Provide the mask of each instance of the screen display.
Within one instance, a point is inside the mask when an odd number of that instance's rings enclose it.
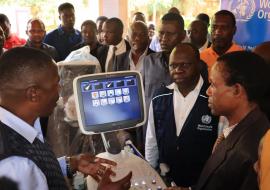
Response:
[[[139,97],[138,79],[137,81],[136,75],[128,75],[124,76],[96,79],[92,79],[84,80],[80,81],[80,87],[85,123],[86,126],[94,126],[102,124],[117,122],[121,121],[132,120],[136,121],[141,119],[143,117]]]

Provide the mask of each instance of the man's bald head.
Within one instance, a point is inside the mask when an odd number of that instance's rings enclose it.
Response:
[[[270,63],[270,41],[266,41],[268,42],[264,42],[260,44],[256,47],[254,48],[253,52],[257,54],[263,58],[269,65]]]
[[[170,55],[169,64],[170,71],[170,75],[173,81],[177,84],[178,88],[180,91],[184,96],[188,94],[191,90],[193,90],[196,85],[198,81],[200,76],[199,55],[198,49],[191,44],[187,43],[181,43],[183,44],[178,44],[173,50]]]

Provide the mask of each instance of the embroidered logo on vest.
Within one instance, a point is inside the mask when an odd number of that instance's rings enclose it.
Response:
[[[212,117],[208,115],[203,115],[201,118],[202,123],[205,124],[210,124],[212,120]]]

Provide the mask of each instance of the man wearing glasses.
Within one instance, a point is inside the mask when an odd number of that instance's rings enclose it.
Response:
[[[176,46],[170,55],[169,64],[169,71],[173,84],[159,88],[154,95],[149,110],[149,117],[146,136],[145,155],[147,161],[155,168],[159,167],[162,175],[166,174],[166,179],[169,184],[172,182],[183,189],[187,189],[192,186],[196,185],[199,176],[204,165],[212,151],[212,147],[216,140],[218,127],[218,117],[213,116],[208,106],[208,97],[205,92],[208,86],[208,80],[204,81],[200,73],[200,62],[198,49],[194,46],[188,43],[184,43]]]
[[[162,52],[153,53],[145,57],[142,69],[141,71],[144,83],[145,93],[146,109],[148,110],[151,100],[156,89],[162,86],[170,84],[171,82],[168,63],[169,63],[169,56],[174,47],[182,41],[185,37],[184,25],[184,21],[180,14],[168,13],[162,17],[162,22],[159,31],[158,35],[162,51]],[[146,126],[144,126],[142,130],[141,137],[142,141],[145,142]]]

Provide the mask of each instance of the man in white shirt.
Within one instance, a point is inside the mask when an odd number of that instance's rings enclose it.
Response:
[[[166,87],[164,86],[157,90],[151,103],[149,113],[149,117],[146,135],[145,156],[147,161],[154,167],[164,166],[160,168],[162,173],[165,172],[169,182],[174,181],[175,184],[181,187],[188,187],[196,185],[199,176],[203,166],[206,161],[211,154],[212,148],[217,136],[218,117],[213,116],[208,106],[208,98],[206,94],[206,90],[208,86],[208,81],[204,81],[200,74],[199,61],[199,53],[197,48],[187,42],[176,46],[170,55],[169,62],[169,69],[171,78],[174,82]]]
[[[123,29],[124,27],[122,21],[118,18],[113,17],[105,21],[103,25],[102,29],[104,36],[104,40],[106,45],[109,45],[109,49],[107,55],[105,66],[105,72],[109,72],[112,71],[114,62],[115,60],[115,56],[116,56],[125,52],[130,49],[130,46],[128,42],[122,38],[123,33]]]
[[[20,189],[23,190],[37,189],[41,190],[54,189],[68,189],[63,176],[72,176],[75,171],[79,171],[87,175],[92,175],[97,181],[101,180],[104,182],[103,176],[105,172],[108,179],[108,172],[103,164],[115,165],[115,163],[105,159],[97,158],[88,154],[82,154],[78,156],[67,157],[63,157],[57,160],[49,145],[43,137],[41,130],[39,118],[51,114],[59,97],[58,93],[60,89],[58,72],[57,67],[51,57],[36,49],[22,47],[13,49],[4,53],[0,60],[0,134],[0,177],[5,176],[18,183]],[[115,183],[111,183],[112,187],[124,186],[128,187],[131,174],[122,181]],[[104,186],[109,184],[100,183]],[[100,189],[106,189],[101,186]]]
[[[115,71],[128,70],[132,70],[141,71],[143,63],[144,57],[149,54],[154,52],[149,48],[148,47],[149,42],[148,33],[148,29],[145,23],[144,23],[140,21],[135,21],[130,27],[129,36],[131,48],[130,50],[124,53],[117,56],[114,65],[113,70]]]

